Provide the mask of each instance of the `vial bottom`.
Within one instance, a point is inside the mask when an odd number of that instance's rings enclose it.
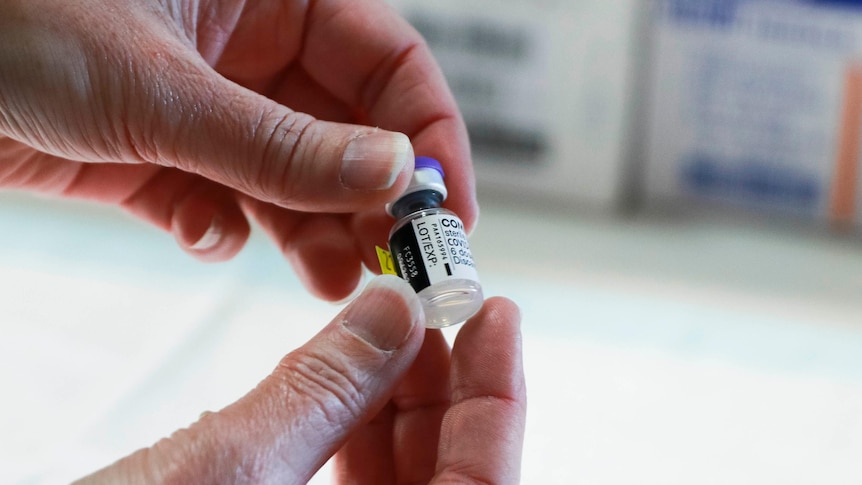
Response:
[[[461,323],[465,321],[479,311],[482,306],[484,298],[481,286],[477,281],[465,279],[452,279],[436,283],[422,290],[418,294],[424,310],[426,321],[425,326],[429,328],[442,328]]]

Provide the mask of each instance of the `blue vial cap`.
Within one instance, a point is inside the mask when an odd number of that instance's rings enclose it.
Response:
[[[439,161],[431,157],[417,156],[414,163],[414,172],[408,186],[398,199],[386,205],[386,212],[393,216],[392,210],[393,205],[405,197],[418,192],[427,191],[432,191],[439,194],[439,202],[446,199],[448,193],[444,181],[444,171]]]
[[[423,168],[427,168],[436,170],[440,175],[441,177],[445,178],[445,173],[443,168],[439,161],[431,157],[421,156],[416,156],[415,159],[415,170]]]

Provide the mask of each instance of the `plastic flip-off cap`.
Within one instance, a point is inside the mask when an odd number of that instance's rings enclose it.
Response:
[[[415,158],[414,172],[410,183],[402,196],[411,193],[421,190],[434,190],[440,193],[445,201],[447,195],[447,190],[444,181],[445,174],[442,166],[439,161],[433,158],[421,156]]]
[[[442,166],[439,161],[433,158],[429,157],[421,156],[417,156],[415,159],[414,170],[425,169],[432,169],[437,171],[440,175],[441,179],[445,178],[445,173]]]
[[[439,161],[430,157],[418,156],[415,158],[414,171],[408,186],[403,193],[399,196],[399,200],[407,195],[426,190],[431,190],[437,192],[442,196],[442,200],[445,200],[448,194],[444,181],[445,172]],[[387,212],[391,214],[391,209],[392,203],[386,205]]]

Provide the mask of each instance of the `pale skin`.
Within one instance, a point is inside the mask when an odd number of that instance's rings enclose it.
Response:
[[[181,248],[205,262],[231,259],[246,242],[251,217],[271,236],[312,294],[327,300],[342,300],[358,286],[363,264],[375,268],[374,245],[384,245],[391,222],[381,208],[403,190],[413,169],[413,153],[438,158],[447,170],[448,205],[471,229],[478,216],[466,129],[441,72],[418,33],[381,1],[373,0],[209,0],[7,0],[0,4],[0,188],[110,203],[173,234]],[[526,408],[517,306],[501,297],[488,300],[480,313],[463,326],[451,351],[438,331],[425,331],[419,301],[408,285],[394,277],[380,277],[308,344],[286,356],[276,370],[241,400],[82,480],[89,483],[303,483],[333,455],[338,483],[517,483]]]

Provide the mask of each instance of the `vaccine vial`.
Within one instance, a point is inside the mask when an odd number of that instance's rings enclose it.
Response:
[[[475,264],[469,246],[463,222],[454,212],[440,207],[447,195],[443,168],[437,160],[427,157],[416,157],[414,173],[407,189],[395,202],[387,205],[387,212],[397,220],[389,235],[389,244],[396,272],[413,287],[419,297],[424,309],[427,328],[441,328],[463,322],[480,310],[484,299]]]

